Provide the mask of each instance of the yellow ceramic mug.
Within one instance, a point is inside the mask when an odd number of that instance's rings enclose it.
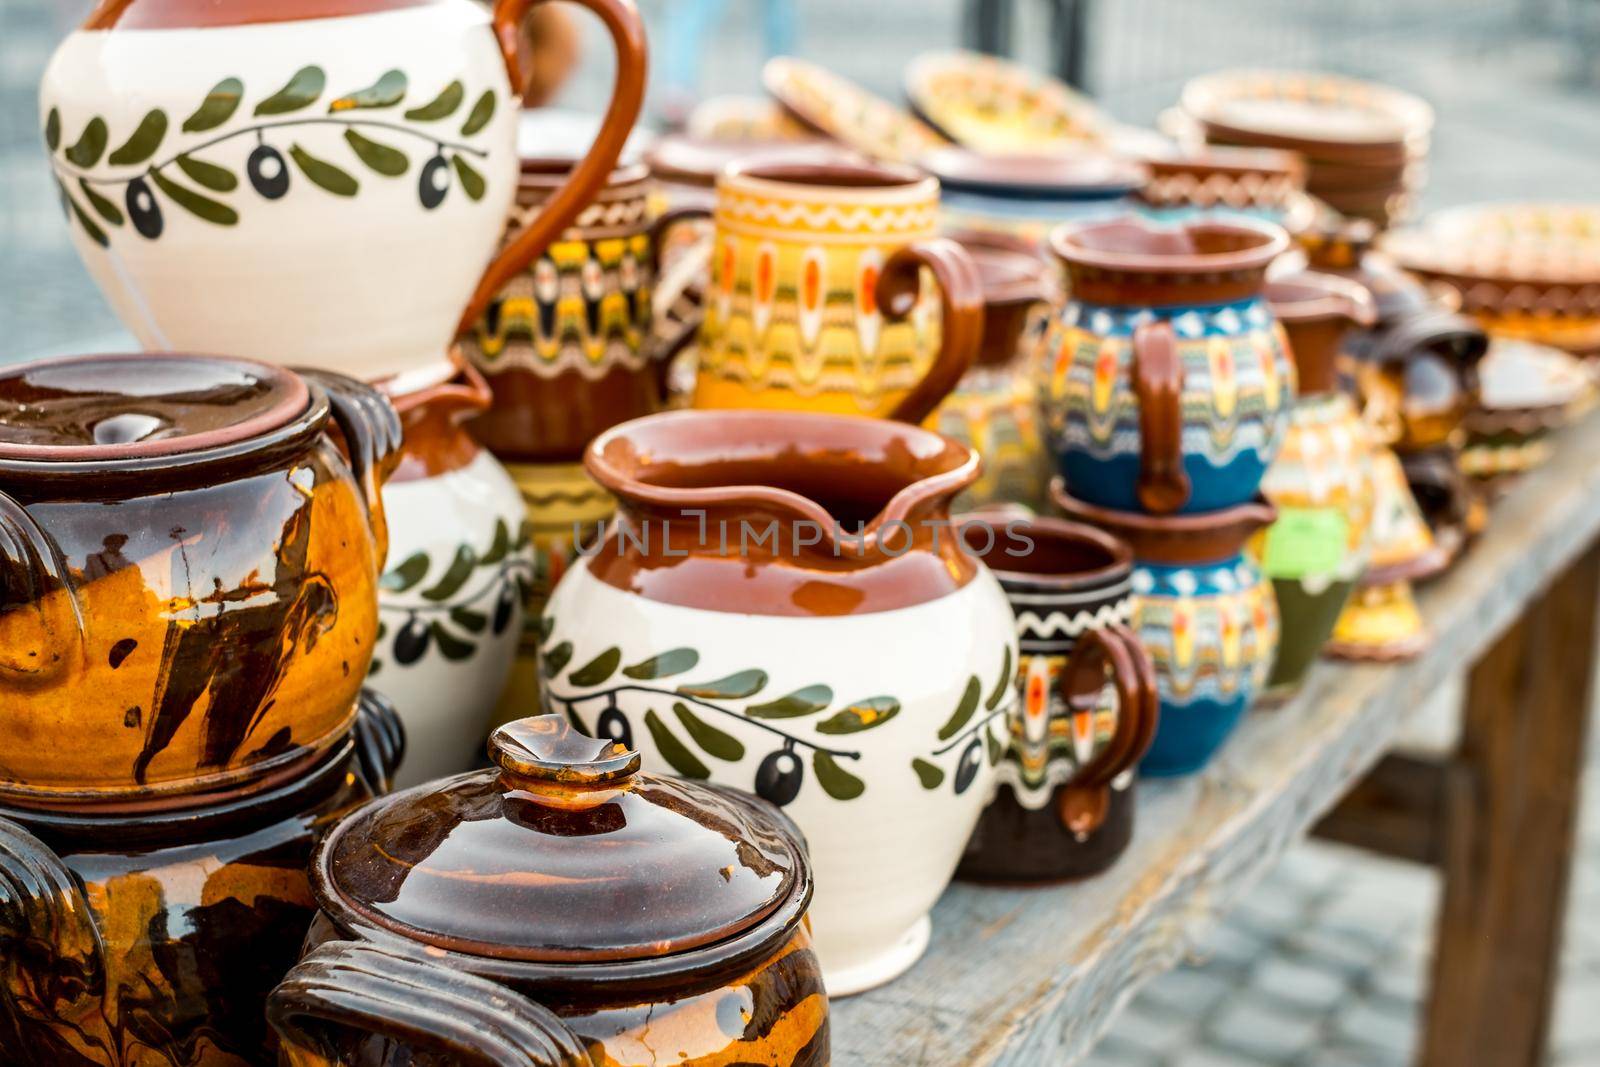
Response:
[[[701,332],[695,408],[766,408],[874,415],[921,423],[954,387],[974,360],[981,338],[982,290],[976,267],[961,246],[936,236],[939,182],[910,168],[836,163],[753,162],[730,165],[717,183],[711,286]],[[921,275],[926,267],[939,286],[942,316],[922,292]]]

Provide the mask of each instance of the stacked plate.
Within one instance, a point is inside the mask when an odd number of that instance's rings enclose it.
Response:
[[[1382,227],[1408,218],[1424,181],[1433,113],[1427,102],[1400,90],[1355,79],[1311,72],[1234,70],[1193,79],[1183,90],[1181,106],[1209,144],[1283,149],[1299,153],[1307,163],[1306,190],[1347,216],[1370,219]]]

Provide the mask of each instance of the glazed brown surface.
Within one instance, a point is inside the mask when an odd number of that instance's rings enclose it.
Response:
[[[1188,565],[1218,562],[1239,554],[1250,537],[1276,520],[1277,510],[1262,500],[1211,512],[1181,515],[1155,516],[1114,510],[1084,503],[1067,494],[1058,476],[1051,484],[1052,496],[1058,508],[1070,519],[1101,528],[1127,541],[1139,561],[1167,565]]]
[[[1338,361],[1344,336],[1352,328],[1371,328],[1377,320],[1376,305],[1370,293],[1357,283],[1332,275],[1309,271],[1267,282],[1266,295],[1274,315],[1284,326],[1297,369],[1298,394],[1304,397],[1338,390]]]
[[[614,587],[662,602],[707,609],[773,615],[844,615],[889,610],[925,602],[961,589],[976,573],[975,563],[958,546],[948,524],[950,499],[977,478],[978,460],[969,448],[931,432],[883,420],[791,412],[669,412],[623,425],[597,439],[584,459],[591,476],[619,499],[619,519],[587,563],[593,575]]]
[[[1261,223],[1198,221],[1175,227],[1161,227],[1133,219],[1063,226],[1051,234],[1052,248],[1065,265],[1075,300],[1116,306],[1226,303],[1248,299],[1258,293],[1268,265],[1289,246],[1287,234],[1276,225]]]
[[[977,270],[983,301],[983,334],[975,364],[996,367],[1008,365],[1016,358],[1022,334],[1034,307],[1053,301],[1058,288],[1051,265],[1032,245],[1017,237],[984,231],[963,231],[950,236],[967,251]]]

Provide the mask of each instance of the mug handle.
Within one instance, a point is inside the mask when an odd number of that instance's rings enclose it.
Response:
[[[587,155],[575,166],[562,186],[548,199],[535,218],[499,252],[482,277],[461,318],[457,335],[469,334],[492,300],[512,278],[526,270],[572,223],[608,181],[638,117],[642,105],[647,67],[647,48],[643,23],[632,0],[575,0],[601,18],[616,48],[616,76],[611,99],[597,136]],[[520,24],[530,8],[545,0],[496,0],[492,20],[513,89],[519,96],[524,88],[518,56]]]
[[[0,679],[10,678],[29,683],[47,682],[83,659],[87,627],[76,594],[68,580],[68,568],[57,545],[18,501],[0,491],[0,605],[14,613],[30,610],[37,618],[37,633],[26,634],[27,640],[13,640],[0,649]]]
[[[885,264],[875,289],[875,301],[889,321],[899,321],[911,313],[920,297],[921,269],[929,269],[940,289],[943,343],[927,373],[889,413],[889,418],[917,425],[931,415],[958,384],[976,359],[982,340],[984,309],[982,283],[976,264],[962,246],[947,237],[914,242],[896,251]]]
[[[713,218],[713,212],[707,208],[695,206],[681,206],[664,211],[651,226],[651,262],[652,276],[658,283],[661,277],[661,258],[664,241],[671,228],[693,221],[705,221]],[[702,303],[700,310],[686,321],[675,335],[659,344],[651,354],[651,359],[660,367],[660,381],[663,400],[667,392],[667,372],[673,360],[693,342],[699,331],[704,316]]]
[[[365,780],[376,795],[385,795],[393,789],[394,775],[403,762],[407,744],[403,723],[391,701],[385,695],[364,687],[358,695],[354,733],[357,763]]]
[[[33,1017],[95,1019],[106,986],[104,945],[96,922],[78,878],[47,845],[15,822],[0,817],[0,976],[5,976],[13,998],[20,992],[35,998]]]
[[[1131,374],[1139,408],[1141,455],[1137,492],[1140,505],[1147,511],[1158,515],[1176,513],[1190,499],[1191,483],[1183,464],[1182,438],[1184,373],[1175,332],[1169,322],[1159,320],[1140,324],[1133,333]]]
[[[1064,828],[1081,838],[1101,827],[1109,809],[1109,788],[1115,779],[1138,764],[1153,741],[1159,716],[1159,699],[1153,662],[1132,631],[1123,625],[1113,624],[1083,632],[1059,677],[1060,694],[1069,708],[1100,696],[1099,687],[1092,693],[1077,694],[1074,683],[1079,671],[1088,670],[1094,678],[1103,678],[1105,665],[1109,665],[1118,700],[1117,724],[1110,742],[1059,792],[1056,811]]]
[[[400,419],[390,401],[375,388],[335,372],[296,368],[298,375],[322,389],[330,404],[332,419],[342,435],[352,471],[360,483],[380,567],[387,556],[388,533],[381,493],[382,486],[399,463],[403,441]]]
[[[322,945],[305,955],[268,997],[266,1016],[286,1044],[310,1051],[327,1051],[322,1037],[341,1028],[384,1035],[412,1046],[447,1054],[453,1062],[490,1067],[516,1063],[525,1067],[592,1067],[582,1040],[552,1011],[497,983],[433,961],[386,951],[366,942],[334,941]]]

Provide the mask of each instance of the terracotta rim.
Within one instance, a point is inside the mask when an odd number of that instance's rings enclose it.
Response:
[[[780,199],[799,199],[830,202],[845,200],[887,205],[912,204],[937,200],[939,191],[938,179],[907,165],[877,162],[798,162],[780,155],[768,154],[735,161],[724,168],[717,185]]]
[[[866,158],[844,145],[819,137],[796,140],[772,139],[745,141],[717,140],[681,134],[672,134],[660,138],[643,156],[653,176],[662,181],[711,190],[722,170],[732,163],[755,157],[792,162],[866,162]]]
[[[1241,220],[1216,221],[1206,220],[1171,226],[1157,226],[1130,216],[1115,220],[1057,226],[1050,235],[1051,249],[1066,263],[1111,271],[1166,274],[1207,275],[1263,270],[1289,247],[1288,233],[1278,225]],[[1195,251],[1179,252],[1120,251],[1102,248],[1084,242],[1116,232],[1149,239],[1181,235],[1226,234],[1252,242],[1245,247],[1213,253]]]
[[[561,187],[581,160],[568,157],[522,157],[519,162],[518,190],[552,193]],[[650,167],[644,162],[621,163],[611,171],[602,189],[602,195],[608,191],[646,181],[650,176]]]
[[[104,363],[203,363],[236,369],[268,382],[282,394],[267,410],[226,427],[172,437],[114,445],[39,445],[0,441],[0,462],[47,463],[102,463],[181,456],[244,443],[280,429],[305,413],[312,404],[311,391],[303,379],[286,368],[246,359],[188,354],[151,352],[84,355],[27,362],[0,371],[0,380],[19,377],[42,368],[91,367]]]
[[[1090,547],[1106,553],[1111,561],[1103,567],[1069,572],[1046,572],[1010,570],[989,562],[987,556],[979,557],[996,577],[1004,582],[1046,587],[1064,592],[1099,586],[1130,574],[1134,564],[1133,550],[1125,541],[1090,525],[1052,516],[1029,516],[1002,509],[981,509],[953,517],[952,524],[959,529],[974,521],[993,522],[1003,520],[1007,526],[1016,523],[1025,526],[1030,535],[1057,542]]]

